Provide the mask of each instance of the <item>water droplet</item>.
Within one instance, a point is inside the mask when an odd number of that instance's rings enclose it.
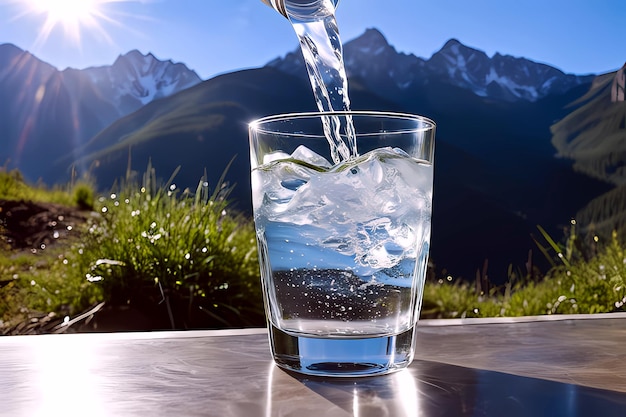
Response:
[[[88,281],[91,282],[97,282],[102,280],[102,277],[100,276],[92,276],[91,274],[87,273],[85,276]]]

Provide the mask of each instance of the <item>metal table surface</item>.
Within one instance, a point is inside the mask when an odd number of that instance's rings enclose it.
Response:
[[[270,357],[266,329],[211,331],[82,334],[0,337],[0,416],[294,416],[455,416],[626,416],[626,314],[618,313],[612,315],[544,317],[484,320],[422,320],[419,325],[416,359],[409,369],[385,376],[356,379],[319,379],[287,373],[274,366]]]

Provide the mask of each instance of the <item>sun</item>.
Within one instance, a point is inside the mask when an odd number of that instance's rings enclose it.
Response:
[[[38,13],[46,14],[48,19],[53,24],[61,23],[64,24],[76,25],[87,20],[92,19],[94,14],[98,12],[99,2],[96,0],[29,0],[30,6],[33,12]]]
[[[40,31],[40,40],[47,39],[51,32],[58,27],[62,27],[67,37],[80,42],[81,34],[81,28],[99,28],[99,20],[105,17],[100,8],[104,0],[26,0],[28,11],[33,14],[44,15],[45,19]]]
[[[124,13],[119,10],[123,3],[149,3],[154,0],[0,0],[0,3],[7,3],[16,6],[19,11],[13,16],[12,21],[26,17],[35,17],[39,22],[39,28],[35,42],[35,46],[41,46],[55,33],[61,32],[66,40],[81,46],[82,35],[88,34],[96,39],[103,40],[108,43],[114,43],[106,29],[119,28],[129,29],[120,20],[112,17],[113,15],[124,18],[135,17],[142,17]]]

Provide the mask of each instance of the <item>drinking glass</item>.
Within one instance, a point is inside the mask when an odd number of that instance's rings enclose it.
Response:
[[[277,366],[309,375],[350,377],[383,374],[407,367],[413,359],[415,329],[420,310],[427,265],[431,225],[435,123],[427,118],[410,114],[353,111],[348,112],[284,114],[263,118],[249,124],[253,210],[259,254],[260,269],[272,354]],[[351,124],[355,135],[328,131],[334,127]],[[333,146],[350,150],[337,162],[333,162]],[[336,141],[326,139],[329,133],[338,133]]]

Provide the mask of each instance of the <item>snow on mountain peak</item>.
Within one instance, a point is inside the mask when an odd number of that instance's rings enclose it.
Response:
[[[358,38],[358,47],[362,53],[373,55],[381,55],[387,48],[392,48],[389,44],[387,40],[382,33],[378,30],[374,28],[368,28],[362,36]]]
[[[197,74],[182,64],[174,64],[171,60],[161,61],[156,58],[150,53],[145,55],[135,49],[124,55],[120,55],[108,71],[108,75],[113,85],[118,86],[119,98],[130,96],[140,101],[142,105],[148,103],[157,98],[168,96],[173,93],[192,86],[201,81]]]
[[[582,83],[591,81],[595,75],[579,76],[565,73],[553,67],[526,59],[496,53],[490,58],[485,52],[465,45],[455,38],[447,41],[444,46],[427,60],[411,54],[398,53],[379,30],[372,28],[365,30],[363,35],[344,44],[344,62],[349,77],[358,77],[367,85],[383,88],[394,88],[405,89],[416,83],[423,84],[435,79],[440,82],[471,90],[475,95],[508,101],[535,101],[553,93],[562,93]],[[300,51],[296,50],[267,64],[280,70],[301,77],[306,77],[306,72]]]

